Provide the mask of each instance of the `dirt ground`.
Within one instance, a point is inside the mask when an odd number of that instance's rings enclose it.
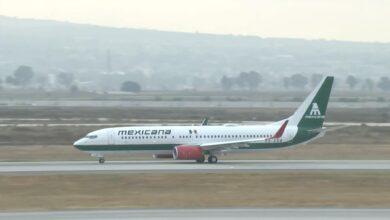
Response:
[[[176,208],[229,207],[349,207],[357,208],[361,207],[380,208],[390,207],[390,192],[387,188],[390,184],[390,173],[386,172],[280,172],[273,173],[265,172],[263,173],[229,174],[124,174],[67,175],[12,176],[0,176],[0,210],[54,210],[100,208]]]

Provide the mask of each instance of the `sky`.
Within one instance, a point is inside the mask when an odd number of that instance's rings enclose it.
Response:
[[[390,42],[390,0],[0,0],[0,15],[24,18],[44,19],[118,27],[141,28],[186,32],[244,35],[254,35],[262,37],[276,37],[357,41],[382,42]]]

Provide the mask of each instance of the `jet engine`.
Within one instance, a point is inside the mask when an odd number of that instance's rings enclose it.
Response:
[[[200,160],[204,157],[202,148],[198,146],[191,146],[179,145],[181,146],[176,146],[173,151],[173,158],[176,160]]]

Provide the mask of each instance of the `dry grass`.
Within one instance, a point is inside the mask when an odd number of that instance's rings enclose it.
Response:
[[[358,160],[388,160],[390,157],[390,145],[363,145],[341,144],[309,144],[295,147],[260,151],[251,153],[228,154],[221,157],[222,160],[227,159],[272,160]],[[38,145],[31,146],[4,146],[0,148],[0,161],[67,161],[90,160],[96,160],[88,155],[87,153],[79,151],[71,146],[63,145],[48,146]],[[152,154],[148,154],[124,154],[106,155],[107,160],[152,160]]]
[[[78,118],[84,122],[97,122],[99,118],[107,118],[111,122],[122,122],[123,120],[134,119],[141,120],[158,119],[163,121],[178,120],[187,120],[194,121],[199,123],[204,117],[208,116],[212,122],[245,121],[257,120],[258,121],[273,121],[288,117],[295,111],[295,108],[285,108],[281,109],[271,108],[249,108],[244,106],[239,108],[229,108],[217,107],[203,108],[191,107],[193,108],[177,107],[172,108],[168,107],[152,108],[148,107],[52,107],[26,106],[14,107],[10,106],[0,106],[0,116],[4,118],[18,119],[29,118],[37,119],[42,118],[54,120]],[[330,108],[327,113],[327,121],[348,122],[352,121],[359,122],[390,122],[390,108]]]
[[[390,184],[390,173],[386,172],[297,172],[281,172],[273,173],[263,172],[265,173],[241,174],[128,174],[72,175],[13,176],[0,176],[0,210],[52,210],[98,208],[189,208],[212,207],[352,207],[356,208],[361,207],[390,208],[390,192],[387,188]]]

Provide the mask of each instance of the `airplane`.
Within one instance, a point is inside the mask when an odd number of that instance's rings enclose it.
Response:
[[[332,76],[326,76],[319,84],[307,97],[294,113],[288,118],[272,123],[265,125],[238,125],[234,124],[214,125],[207,125],[207,122],[200,125],[182,126],[146,126],[106,128],[91,132],[84,137],[78,140],[73,144],[75,148],[88,153],[92,156],[98,158],[101,164],[105,162],[105,155],[113,153],[143,153],[148,152],[154,155],[155,158],[172,158],[175,160],[191,160],[200,163],[204,163],[207,155],[207,160],[209,164],[217,163],[219,156],[231,152],[249,152],[267,149],[287,147],[306,143],[317,138],[321,137],[325,134],[326,129],[323,125],[330,95],[334,79]]]

